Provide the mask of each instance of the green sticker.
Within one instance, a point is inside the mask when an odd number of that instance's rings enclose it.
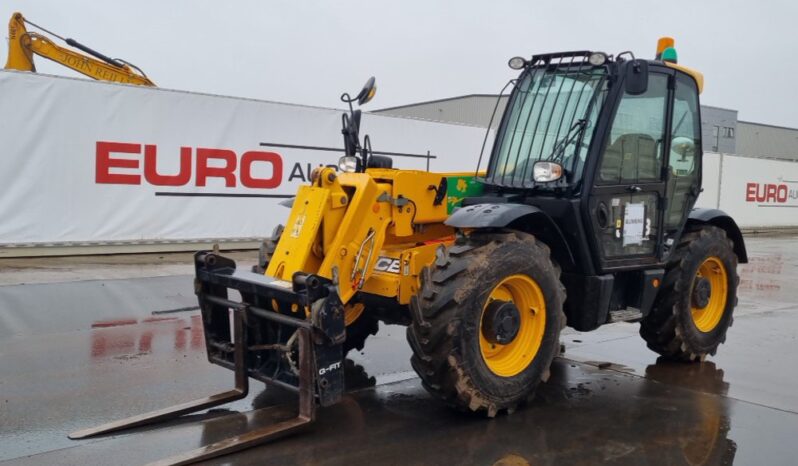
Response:
[[[484,191],[484,185],[478,181],[474,175],[467,175],[463,176],[447,176],[447,213],[451,214],[461,203],[464,198],[469,197],[473,197],[482,195]]]

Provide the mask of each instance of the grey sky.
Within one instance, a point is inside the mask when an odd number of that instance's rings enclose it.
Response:
[[[497,92],[514,73],[505,65],[510,56],[577,49],[603,50],[611,54],[630,49],[638,56],[652,57],[659,35],[674,35],[680,63],[704,71],[706,82],[702,103],[739,110],[741,119],[798,128],[798,99],[796,90],[798,30],[798,1],[679,0],[650,2],[628,0],[608,1],[421,1],[273,1],[139,0],[135,2],[83,0],[5,0],[0,7],[0,18],[7,18],[18,9],[29,19],[62,35],[76,39],[111,56],[123,58],[140,66],[161,87],[324,106],[340,106],[337,97],[344,90],[357,91],[368,76],[376,75],[379,91],[371,109],[465,94]],[[41,72],[71,75],[69,71],[39,58],[37,66]]]

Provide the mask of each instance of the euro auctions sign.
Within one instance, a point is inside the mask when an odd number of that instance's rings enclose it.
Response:
[[[793,205],[798,207],[798,180],[793,182],[763,183],[750,182],[746,183],[746,202],[751,203],[756,203],[762,206],[781,206],[788,207]],[[790,184],[794,185],[791,188]]]
[[[273,189],[279,187],[283,178],[283,159],[280,154],[274,152],[248,151],[239,156],[230,149],[180,147],[177,172],[168,174],[158,172],[158,149],[156,145],[103,141],[97,141],[96,146],[96,172],[95,181],[99,184],[122,184],[141,185],[142,181],[154,186],[186,186],[191,182],[198,187],[206,187],[210,178],[218,178],[224,181],[225,187],[235,187],[239,185],[249,188],[262,189]],[[269,173],[265,176],[255,174],[257,168],[264,169]]]
[[[199,191],[156,191],[155,196],[227,196],[231,197],[246,196],[286,198],[294,194],[276,194],[265,191],[279,189],[285,182],[308,181],[314,168],[325,164],[302,161],[296,161],[286,168],[283,156],[278,152],[251,150],[239,154],[229,149],[184,146],[179,148],[179,154],[159,154],[157,145],[109,141],[96,141],[95,184],[146,185],[162,187],[206,187],[215,180],[227,189],[239,187],[261,190],[261,194],[253,193],[239,194]],[[165,162],[174,162],[175,157],[178,161],[176,171],[164,170]],[[337,164],[326,164],[327,166],[337,168]]]
[[[341,154],[340,110],[303,106],[10,71],[0,70],[0,137],[3,141],[0,207],[0,246],[77,244],[265,238],[290,212],[278,202],[293,196],[300,185],[309,181],[310,172],[319,165],[335,165]],[[434,154],[429,167],[435,171],[474,170],[484,134],[483,129],[364,114],[361,131],[370,135],[375,150],[413,154]],[[396,168],[425,169],[427,161],[423,157],[394,157]],[[339,95],[342,89],[330,89],[331,95]]]
[[[740,226],[749,228],[788,227],[798,226],[798,162],[766,159],[728,155],[724,155],[721,164],[722,170],[721,174],[704,173],[704,179],[714,175],[720,180],[720,188],[715,184],[717,204],[703,207],[717,207],[731,215]],[[704,185],[709,186],[705,180]]]

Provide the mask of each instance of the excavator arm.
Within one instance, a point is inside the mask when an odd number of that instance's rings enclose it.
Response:
[[[156,85],[139,70],[120,60],[107,57],[71,39],[64,39],[58,36],[68,44],[82,50],[91,56],[60,46],[44,35],[34,32],[27,31],[26,23],[31,24],[18,12],[13,14],[9,22],[9,54],[5,68],[24,71],[36,71],[33,59],[34,54],[41,56],[97,80],[148,86]]]

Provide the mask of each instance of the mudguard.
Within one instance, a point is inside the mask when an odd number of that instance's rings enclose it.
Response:
[[[571,269],[575,264],[571,249],[559,228],[552,218],[542,210],[534,206],[514,203],[482,203],[459,208],[444,222],[448,226],[459,228],[514,228],[534,235],[547,244],[558,263],[566,269]]]
[[[445,222],[446,225],[458,228],[473,228],[506,227],[515,220],[526,215],[535,214],[546,214],[537,207],[523,204],[505,203],[485,203],[483,204],[477,204],[457,209]]]
[[[727,214],[721,210],[717,209],[703,208],[696,208],[691,211],[688,217],[686,228],[704,224],[708,224],[716,226],[722,229],[726,232],[728,238],[732,240],[734,244],[734,251],[738,258],[738,263],[748,263],[747,253],[742,232],[734,220]]]

